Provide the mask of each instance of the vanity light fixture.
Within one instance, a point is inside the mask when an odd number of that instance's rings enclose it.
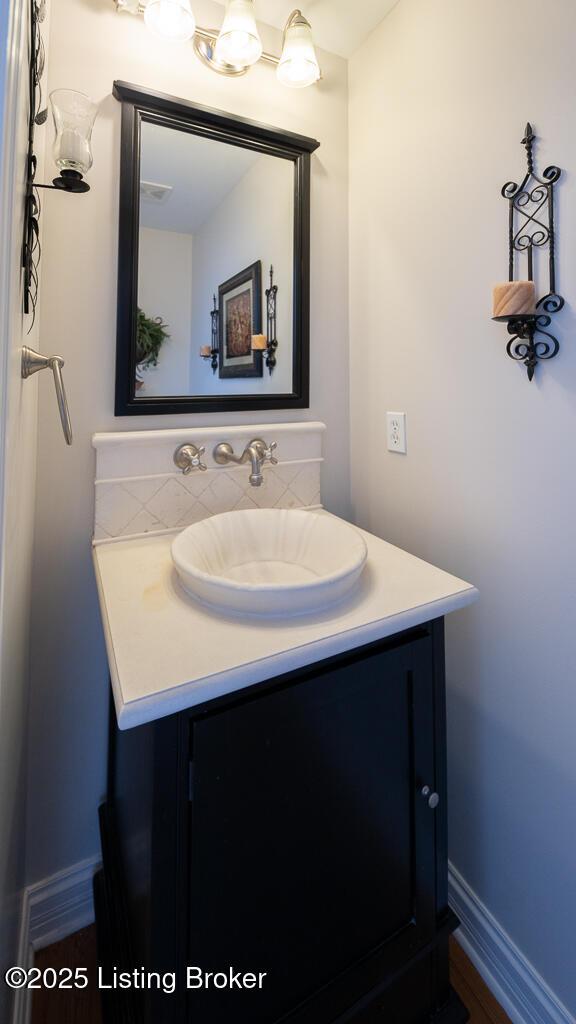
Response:
[[[293,88],[301,88],[314,84],[322,77],[315,51],[310,24],[299,9],[293,10],[285,23],[281,57],[276,56],[263,50],[254,15],[254,0],[227,0],[225,16],[220,30],[202,28],[196,24],[189,0],[115,0],[117,11],[144,16],[145,23],[155,33],[173,41],[185,41],[193,37],[193,48],[199,59],[214,72],[230,77],[238,77],[246,74],[252,65],[262,61],[276,66],[278,79],[283,85]]]
[[[56,135],[53,150],[54,158],[60,173],[51,184],[36,183],[37,158],[34,151],[35,128],[46,123],[48,111],[43,107],[41,82],[45,64],[45,51],[40,29],[46,13],[45,0],[30,0],[30,21],[29,110],[23,245],[22,244],[23,292],[24,312],[33,314],[31,329],[33,324],[38,291],[40,249],[39,238],[39,220],[41,208],[38,189],[54,189],[71,193],[83,193],[91,188],[82,176],[92,167],[91,135],[98,108],[89,98],[82,93],[67,89],[58,89],[51,93],[50,102]]]

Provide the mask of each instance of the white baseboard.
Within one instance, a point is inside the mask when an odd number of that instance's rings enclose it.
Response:
[[[99,860],[94,856],[29,887],[25,894],[28,904],[29,930],[29,941],[35,951],[60,940],[89,925],[94,921],[94,912],[92,886],[93,877],[100,865]]]
[[[34,952],[62,939],[94,922],[92,880],[100,865],[98,858],[92,857],[24,889],[22,901],[20,933],[17,964],[27,969],[32,968],[34,961]],[[16,990],[13,1007],[12,1024],[29,1024],[31,1017],[31,991],[25,988]]]
[[[456,935],[458,941],[494,995],[514,1024],[575,1024],[576,1019],[560,1001],[465,881],[454,866],[449,864],[449,903],[461,921],[461,926]]]
[[[514,1024],[576,1024],[576,1019],[560,1001],[471,889],[454,866],[449,864],[449,902],[462,923],[456,937],[466,953]],[[94,919],[92,880],[100,865],[97,858],[90,858],[28,888],[23,897],[18,964],[31,967],[35,950],[56,942],[92,923]],[[12,1024],[28,1024],[30,1017],[30,1002],[27,990],[17,990]]]

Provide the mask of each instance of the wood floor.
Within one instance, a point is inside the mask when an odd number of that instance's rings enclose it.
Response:
[[[56,969],[68,967],[73,970],[80,967],[88,969],[89,984],[85,989],[69,991],[49,990],[44,989],[33,994],[32,1007],[32,1024],[101,1024],[101,1020],[97,974],[97,958],[95,925],[78,932],[64,940],[37,952],[35,956],[35,966],[42,970],[48,967]]]
[[[97,982],[97,961],[95,928],[92,926],[36,954],[35,965],[40,968],[88,967],[89,983],[87,989],[74,991],[43,990],[35,993],[32,1005],[32,1024],[101,1024],[101,1020]],[[510,1024],[509,1019],[490,992],[456,941],[452,939],[450,956],[452,985],[470,1011],[470,1024]]]
[[[510,1019],[498,1003],[464,952],[453,937],[450,941],[450,972],[452,986],[468,1009],[470,1014],[470,1024],[511,1024]]]

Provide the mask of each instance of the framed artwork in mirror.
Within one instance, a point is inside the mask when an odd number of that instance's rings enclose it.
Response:
[[[262,351],[252,350],[252,336],[261,334],[262,322],[262,278],[261,261],[258,260],[219,286],[218,290],[219,328],[219,378],[237,378],[262,377],[263,373]]]
[[[310,178],[311,155],[319,144],[316,140],[122,82],[114,82],[113,94],[121,105],[120,192],[115,415],[119,416],[304,408],[309,406]],[[279,297],[275,319],[263,313],[262,267],[274,267],[274,295]]]

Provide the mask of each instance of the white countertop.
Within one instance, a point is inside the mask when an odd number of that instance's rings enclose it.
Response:
[[[154,535],[99,544],[94,547],[94,560],[111,677],[119,727],[125,730],[385,637],[459,609],[477,599],[477,588],[361,530],[368,547],[368,562],[354,593],[339,605],[317,615],[285,620],[237,618],[204,608],[181,588],[169,553],[173,535]]]

